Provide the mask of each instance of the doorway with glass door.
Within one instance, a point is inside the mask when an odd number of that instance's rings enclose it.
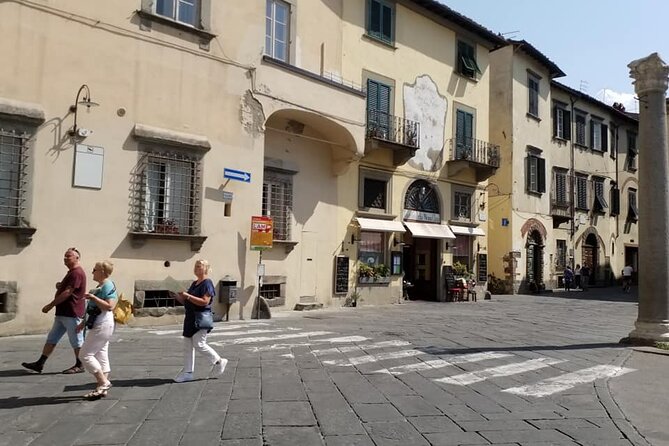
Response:
[[[438,240],[427,238],[416,238],[407,233],[405,234],[404,257],[405,279],[413,285],[408,291],[408,294],[411,299],[416,299],[434,301],[438,300],[437,290],[438,278],[438,272],[437,268],[438,260]]]

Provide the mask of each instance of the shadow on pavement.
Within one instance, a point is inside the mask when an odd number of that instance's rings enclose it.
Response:
[[[111,379],[114,387],[153,387],[168,384],[174,384],[174,379],[156,378],[134,379],[113,379],[113,376]],[[75,385],[69,385],[64,387],[64,391],[76,391],[88,389],[92,387],[94,383],[85,383],[87,384]]]
[[[549,350],[555,351],[564,350],[599,349],[600,348],[626,348],[618,343],[586,343],[588,344],[558,345],[519,346],[480,348],[448,348],[432,346],[424,347],[416,347],[417,350],[433,355],[456,355],[496,351],[526,351]]]
[[[577,290],[570,291],[568,292],[561,289],[554,289],[552,293],[545,294],[546,296],[550,296],[560,298],[580,300],[591,300],[617,302],[638,302],[638,288],[634,287],[630,293],[624,293],[619,287],[608,287],[604,288],[591,288],[587,291]]]
[[[0,399],[0,409],[10,409],[23,407],[48,405],[65,404],[75,401],[83,401],[82,396],[57,396],[55,397],[30,397],[28,398],[12,397]]]

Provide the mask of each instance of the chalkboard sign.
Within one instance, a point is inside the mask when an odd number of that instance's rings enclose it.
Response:
[[[487,281],[487,254],[478,254],[478,283],[482,283]]]
[[[445,283],[447,290],[449,290],[455,287],[455,280],[453,267],[449,265],[445,265],[443,271],[443,272]]]
[[[349,257],[345,256],[337,256],[335,259],[335,276],[334,280],[335,286],[335,294],[347,294],[349,285]]]

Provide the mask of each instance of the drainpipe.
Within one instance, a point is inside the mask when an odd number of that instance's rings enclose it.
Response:
[[[574,267],[574,260],[576,256],[574,241],[575,227],[575,208],[574,204],[575,188],[575,145],[574,141],[575,135],[570,138],[570,171],[569,171],[570,187],[570,238],[572,249],[572,267]],[[574,97],[570,95],[570,104],[571,116],[575,123],[575,111],[574,104],[578,101]]]

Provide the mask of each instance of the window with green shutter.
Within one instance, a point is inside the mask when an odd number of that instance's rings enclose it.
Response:
[[[591,119],[590,124],[590,146],[593,150],[606,152],[608,149],[608,126],[602,123],[602,121]]]
[[[567,170],[557,169],[554,172],[554,204],[561,206],[565,206],[569,204],[568,195]]]
[[[603,213],[608,206],[606,200],[604,196],[604,191],[605,179],[597,177],[593,178],[594,192],[593,211]]]
[[[616,184],[612,182],[611,191],[611,215],[619,215],[620,211],[620,192]]]
[[[367,0],[367,34],[371,37],[375,38],[387,43],[394,43],[394,27],[395,5],[391,2],[380,0]]]
[[[390,124],[391,120],[390,115],[390,107],[391,87],[376,80],[368,79],[367,84],[367,97],[368,131],[374,132],[374,136],[385,138],[389,137]]]
[[[458,73],[470,78],[475,78],[477,73],[482,74],[476,61],[475,46],[461,40],[458,40],[457,53],[457,67]]]
[[[583,175],[576,175],[576,207],[579,209],[586,210],[588,209],[587,190],[587,176]]]
[[[528,73],[528,93],[529,97],[528,112],[531,115],[537,117],[539,116],[539,94],[540,78],[532,73]]]
[[[582,146],[586,146],[586,116],[583,114],[577,113],[575,117],[575,124],[576,134],[575,143]]]
[[[563,107],[555,105],[553,111],[553,137],[568,140],[572,139],[571,138],[571,113]]]
[[[456,110],[456,140],[455,159],[467,159],[471,158],[473,146],[473,136],[474,114],[461,110]]]

